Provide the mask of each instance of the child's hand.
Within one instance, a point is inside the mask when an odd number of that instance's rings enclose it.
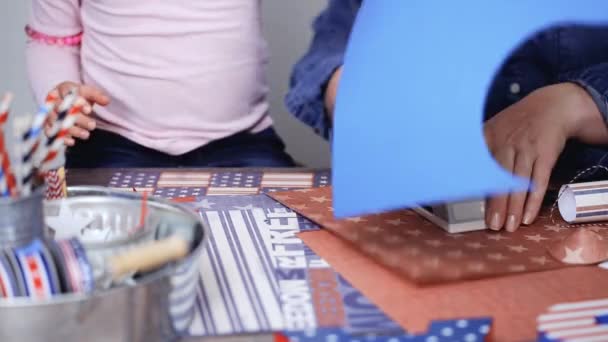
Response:
[[[90,117],[94,105],[106,106],[111,101],[105,93],[98,89],[91,86],[83,85],[71,82],[63,82],[50,92],[61,98],[65,97],[75,87],[78,91],[79,97],[78,101],[83,101],[87,104],[83,106],[75,124],[69,131],[69,136],[64,138],[66,146],[73,146],[75,143],[74,137],[85,140],[89,138],[90,132],[96,128],[96,123],[94,119]],[[54,110],[50,115],[45,127],[45,133],[48,135],[51,128],[57,119],[57,114]]]

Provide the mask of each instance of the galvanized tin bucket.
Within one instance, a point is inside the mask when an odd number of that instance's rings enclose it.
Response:
[[[43,226],[39,224],[43,219],[43,206],[44,190],[35,191],[31,196],[22,199],[4,198],[0,198],[0,228],[0,249],[25,245],[31,242],[35,238],[43,236]]]
[[[174,233],[191,237],[191,252],[188,257],[175,264],[168,265],[162,269],[139,278],[134,286],[123,286],[104,291],[100,291],[87,296],[70,294],[57,296],[49,300],[38,301],[22,298],[7,300],[0,300],[0,341],[168,341],[177,340],[187,329],[194,315],[200,255],[208,236],[208,230],[197,214],[185,208],[160,199],[150,198],[148,202],[148,209],[158,215],[166,228],[159,231],[155,238],[159,239]],[[141,198],[138,194],[117,192],[105,188],[85,187],[75,187],[69,189],[68,197],[76,201],[80,198],[87,202],[92,211],[96,207],[103,213],[103,203],[108,203],[109,198],[141,202]]]

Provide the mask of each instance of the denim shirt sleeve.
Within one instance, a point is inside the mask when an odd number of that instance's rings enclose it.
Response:
[[[325,110],[324,96],[326,87],[335,70],[343,64],[344,55],[351,31],[361,0],[330,0],[328,8],[314,21],[314,37],[312,43],[307,53],[294,67],[290,81],[290,89],[286,97],[285,103],[290,112],[301,121],[312,127],[315,132],[329,140],[331,133],[331,122]]]
[[[608,125],[608,62],[604,63],[601,63],[576,72],[569,72],[560,76],[560,81],[565,82],[571,82],[577,84],[585,89],[593,99],[603,117],[606,124]]]

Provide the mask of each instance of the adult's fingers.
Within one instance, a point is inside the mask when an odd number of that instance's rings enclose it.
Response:
[[[487,199],[486,204],[486,223],[490,229],[497,231],[503,228],[506,218],[506,213],[508,202],[508,195],[500,195]],[[513,150],[509,149],[503,149],[495,155],[496,160],[509,172],[513,170],[515,154]]]
[[[556,159],[544,156],[540,156],[540,158],[536,160],[533,167],[532,180],[534,187],[529,194],[526,202],[523,220],[523,223],[527,225],[531,224],[537,217],[542,205],[544,196],[548,187],[552,170]]]
[[[526,202],[527,192],[518,192],[516,193],[511,193],[509,196],[505,229],[510,232],[513,232],[517,230],[521,224],[524,208]],[[516,156],[513,170],[515,175],[528,179],[532,176],[534,162],[533,158],[524,153],[519,152]]]

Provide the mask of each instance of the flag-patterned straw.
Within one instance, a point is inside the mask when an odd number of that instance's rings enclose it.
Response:
[[[0,103],[0,127],[6,123],[8,119],[10,108],[13,99],[13,95],[12,93],[8,93],[6,94],[5,94],[1,102]]]

